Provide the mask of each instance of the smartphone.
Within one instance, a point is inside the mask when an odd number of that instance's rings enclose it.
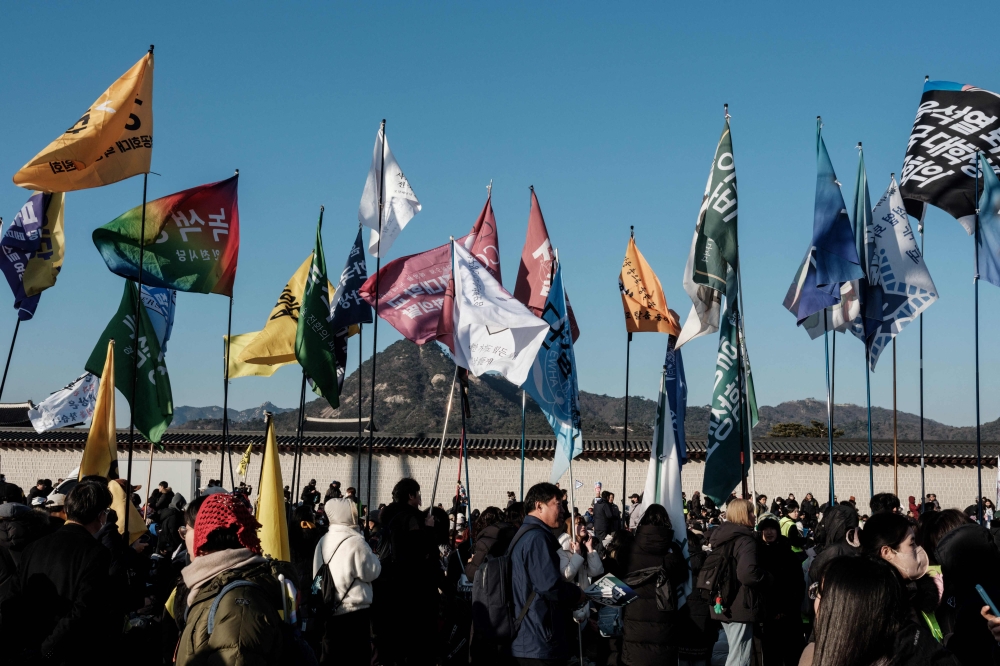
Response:
[[[991,613],[995,616],[1000,617],[1000,612],[998,612],[997,608],[989,596],[981,585],[978,584],[974,587],[979,594],[985,604],[989,606]]]

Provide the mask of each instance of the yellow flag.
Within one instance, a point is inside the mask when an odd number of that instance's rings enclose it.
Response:
[[[238,362],[255,364],[274,365],[296,362],[295,345],[297,326],[305,285],[312,262],[311,253],[289,280],[272,310],[264,329],[252,340],[247,345],[239,355],[233,355]]]
[[[79,119],[14,175],[13,182],[20,187],[48,192],[65,192],[103,186],[149,171],[153,144],[153,53],[149,52],[105,91]]]
[[[248,445],[248,446],[245,452],[241,458],[239,464],[238,473],[245,479],[250,461],[251,454],[252,450],[252,443]]]
[[[240,377],[253,376],[269,377],[274,374],[280,367],[294,363],[293,361],[268,365],[242,362],[238,359],[244,350],[261,332],[257,331],[248,333],[234,335],[229,338],[229,379]],[[225,345],[227,336],[223,335],[224,341],[223,353],[225,354]]]
[[[272,418],[268,417],[265,449],[262,462],[263,468],[258,494],[256,518],[262,525],[258,532],[263,554],[277,560],[290,561],[290,550],[279,455]]]
[[[56,192],[51,195],[41,230],[41,246],[28,261],[22,279],[26,296],[33,296],[54,285],[63,263],[65,246],[64,229],[64,211],[65,193]]]
[[[680,329],[677,315],[669,310],[666,298],[659,280],[638,249],[633,238],[630,238],[619,278],[619,282],[626,323],[626,328],[629,333],[638,332],[661,332],[676,335],[680,334]]]
[[[116,434],[115,395],[114,340],[109,340],[102,378],[99,384],[95,408],[80,467],[79,479],[89,475],[96,475],[111,479],[118,479],[118,460]]]
[[[128,528],[129,532],[128,543],[130,545],[147,532],[145,521],[133,503],[128,501],[123,484],[117,480],[110,480],[108,488],[112,495],[111,509],[115,511],[117,519],[117,525],[119,533],[124,536],[124,521],[125,511],[128,510]]]

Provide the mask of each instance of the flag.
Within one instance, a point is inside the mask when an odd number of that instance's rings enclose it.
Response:
[[[324,398],[335,408],[339,406],[339,392],[346,363],[346,348],[347,330],[343,329],[343,335],[338,335],[331,325],[332,315],[330,298],[332,291],[328,282],[321,234],[323,214],[321,210],[316,232],[315,247],[297,324],[295,343],[295,358],[313,383],[313,391]]]
[[[269,365],[281,365],[296,362],[295,343],[300,310],[306,281],[312,262],[311,254],[300,266],[286,284],[270,314],[264,329],[246,345],[242,352],[234,356],[241,363]]]
[[[726,291],[727,265],[738,267],[738,204],[735,167],[729,118],[727,114],[710,170],[683,278],[683,287],[692,301],[692,308],[678,337],[677,348],[698,337],[716,332],[719,326],[721,295]]]
[[[13,182],[20,187],[49,192],[66,192],[107,185],[140,174],[149,172],[153,141],[153,55],[150,51],[105,91],[79,119],[14,175]]]
[[[51,394],[28,411],[28,416],[37,433],[41,433],[55,428],[89,424],[93,416],[96,405],[100,379],[88,371],[62,389]]]
[[[273,419],[268,416],[265,446],[262,461],[262,473],[258,493],[256,519],[262,524],[258,532],[263,554],[276,560],[287,561],[291,559],[280,459],[274,429]]]
[[[813,340],[827,332],[842,332],[853,329],[861,313],[861,305],[857,288],[858,280],[841,283],[838,302],[808,316],[799,324]],[[812,255],[811,247],[797,273],[795,279],[789,288],[784,301],[784,306],[794,313],[805,289],[805,281],[811,274],[814,278],[815,273],[809,273]]]
[[[666,509],[672,525],[677,526],[674,530],[674,538],[680,545],[682,554],[686,562],[690,559],[685,527],[686,523],[681,480],[681,467],[683,463],[674,435],[674,428],[667,425],[671,418],[669,403],[668,369],[665,365],[662,374],[656,414],[650,460],[643,495],[642,512],[653,504],[659,504]],[[677,589],[677,608],[681,607],[692,592],[692,583],[690,569],[686,579]]]
[[[116,525],[120,535],[124,536],[125,530],[125,512],[128,511],[128,526],[129,536],[127,541],[130,546],[148,531],[143,517],[133,503],[129,501],[124,488],[124,481],[119,479],[109,480],[108,489],[112,496],[112,502],[110,508],[115,511],[117,519]],[[133,490],[137,489],[133,484]]]
[[[1000,288],[1000,180],[983,154],[981,160],[981,171],[983,179],[983,188],[979,203],[979,221],[980,229],[978,237],[977,257],[979,277]]]
[[[540,407],[556,436],[556,448],[550,478],[550,483],[556,483],[568,469],[571,459],[578,457],[583,450],[578,383],[572,337],[566,312],[561,268],[557,261],[542,319],[548,325],[545,337],[533,361],[527,378],[522,387]]]
[[[527,231],[514,291],[514,297],[539,317],[544,310],[550,286],[554,256],[548,232],[533,186],[531,192],[531,204]],[[564,292],[567,303],[567,310],[574,343],[579,338],[580,332],[568,295]]]
[[[117,340],[113,389],[115,383],[133,409],[136,427],[150,442],[158,443],[172,420],[173,412],[171,388],[165,360],[145,307],[139,309],[140,320],[136,323],[137,288],[131,280],[125,280],[124,293],[118,310],[104,330],[85,367],[88,372],[102,377],[102,387],[108,383],[104,374],[103,351],[110,340]],[[133,382],[134,368],[138,371],[138,380]],[[133,384],[135,393],[133,403]]]
[[[0,241],[0,249],[4,253],[0,260],[0,266],[14,295],[14,304],[20,320],[28,320],[32,318],[43,290],[54,285],[63,263],[65,246],[64,229],[64,193],[33,192],[28,201],[17,214]]]
[[[359,228],[357,236],[330,302],[331,328],[338,331],[343,328],[373,322],[371,306],[360,296],[359,291],[367,279],[367,272],[363,246],[361,229]]]
[[[245,348],[259,336],[261,331],[247,333],[234,335],[228,338],[229,350],[229,361],[228,378],[232,379],[240,377],[255,376],[267,377],[271,376],[281,367],[295,363],[290,361],[269,365],[244,362],[239,359]],[[223,335],[223,357],[225,358],[227,337]]]
[[[687,397],[687,387],[681,350],[676,348],[677,335],[669,335],[664,367],[667,396],[673,427],[673,435],[681,465],[685,464],[687,460],[685,425]]]
[[[371,255],[377,257],[386,255],[398,235],[412,218],[421,211],[421,205],[393,155],[386,138],[383,123],[377,134],[371,166],[364,188],[358,214],[360,222],[371,230],[368,250]],[[384,183],[384,193],[380,227],[379,199],[380,187]]]
[[[674,335],[681,333],[676,315],[669,310],[660,281],[637,248],[634,238],[630,238],[619,277],[619,288],[624,309],[626,328],[629,333],[638,332],[663,332]]]
[[[900,191],[893,176],[887,190],[876,205],[873,214],[875,221],[873,232],[876,251],[879,262],[879,283],[881,287],[883,308],[882,322],[871,342],[870,366],[873,371],[880,354],[900,331],[937,300],[938,296],[935,286],[924,261],[906,212]]]
[[[858,255],[862,262],[864,275],[856,284],[859,307],[859,312],[852,322],[850,331],[867,345],[870,338],[881,324],[882,312],[881,289],[878,285],[878,265],[876,258],[873,230],[874,222],[862,148],[859,142],[859,162],[854,201],[854,227],[855,241]]]
[[[455,342],[455,363],[478,376],[488,371],[495,371],[517,386],[524,384],[533,362],[549,330],[549,325],[511,296],[460,243],[452,242],[455,279],[454,314]]]
[[[106,342],[106,351],[100,374],[107,377],[106,381],[100,382],[96,394],[96,400],[93,410],[92,419],[79,469],[79,478],[91,475],[97,475],[110,479],[118,478],[118,462],[116,432],[115,397],[116,370],[115,365],[115,340],[111,339]],[[127,340],[122,340],[122,344],[127,344]]]
[[[239,461],[238,472],[245,480],[247,474],[251,456],[253,444],[250,443]]]
[[[189,292],[231,295],[237,267],[239,249],[238,174],[228,179],[175,193],[146,203],[142,283],[152,286]],[[91,236],[111,272],[137,281],[143,206],[139,205],[95,230]]]
[[[981,152],[993,155],[1000,153],[1000,95],[973,86],[944,81],[926,81],[909,139],[900,179],[900,189],[903,200],[922,202],[936,206],[957,219],[971,236],[975,232],[976,153]]]
[[[171,334],[174,321],[176,302],[176,290],[150,286],[143,284],[141,289],[140,296],[154,330],[162,352],[165,354],[167,350],[166,346]]]

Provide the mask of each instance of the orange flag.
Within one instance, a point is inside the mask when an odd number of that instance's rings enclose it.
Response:
[[[666,298],[659,280],[638,249],[633,238],[630,238],[619,278],[619,285],[625,314],[626,328],[629,333],[638,332],[659,332],[678,335],[680,331],[677,315],[669,310]]]

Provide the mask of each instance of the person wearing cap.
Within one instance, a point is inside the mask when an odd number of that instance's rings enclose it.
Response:
[[[767,664],[774,664],[780,666],[796,666],[804,645],[800,613],[800,606],[806,589],[801,567],[802,556],[794,553],[789,539],[782,534],[782,526],[777,516],[771,513],[763,513],[757,520],[757,566],[772,578],[772,584],[762,587],[763,607],[759,622],[761,643]]]
[[[331,499],[338,498],[342,498],[341,487],[341,482],[334,480],[330,484],[324,496],[324,503]]]
[[[50,523],[56,526],[63,524],[67,519],[65,511],[65,505],[66,495],[59,493],[52,493],[47,499],[46,509],[49,515]]]

